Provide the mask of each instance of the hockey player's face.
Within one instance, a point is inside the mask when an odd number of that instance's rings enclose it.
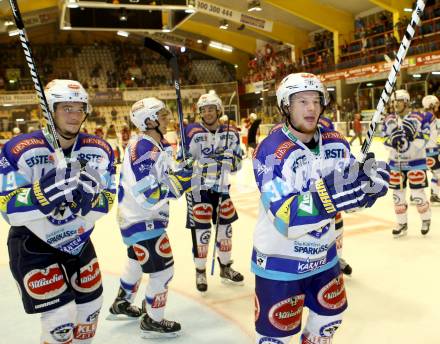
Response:
[[[291,121],[296,128],[300,129],[303,133],[310,134],[314,133],[316,131],[318,120],[322,110],[321,102],[320,97],[318,92],[314,91],[306,91],[291,95],[290,101],[289,112]]]
[[[215,105],[208,105],[201,108],[200,111],[202,118],[205,124],[209,125],[213,125],[217,120],[218,118],[217,109]]]
[[[80,102],[61,102],[56,105],[54,116],[54,121],[57,128],[65,137],[76,136],[82,124],[86,117],[86,114],[84,110],[84,104]]]
[[[169,109],[163,109],[159,111],[158,116],[159,129],[164,136],[167,132],[167,128],[169,124],[170,120],[170,112],[167,110]]]
[[[407,107],[407,103],[403,100],[397,100],[395,101],[394,102],[394,109],[396,113],[400,114],[404,112],[406,112],[405,111]]]

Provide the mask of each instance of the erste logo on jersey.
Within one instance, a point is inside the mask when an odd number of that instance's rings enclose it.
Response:
[[[298,327],[301,322],[302,312],[304,304],[305,295],[301,294],[286,299],[279,302],[271,307],[269,311],[269,320],[272,325],[278,329],[284,331],[290,331]]]
[[[23,280],[25,288],[28,294],[33,298],[39,300],[46,300],[58,296],[64,292],[67,288],[60,266],[56,263],[55,263],[43,269],[35,269],[30,271],[24,276]]]
[[[161,236],[157,241],[155,247],[156,251],[161,257],[168,258],[172,257],[172,251],[170,243],[168,237],[166,233],[165,233],[161,235]]]
[[[99,265],[97,258],[94,258],[86,265],[80,268],[80,284],[78,281],[77,273],[75,272],[71,278],[71,283],[74,289],[80,292],[84,293],[88,293],[94,291],[100,287],[102,283],[100,270]]]
[[[342,274],[332,280],[323,287],[321,289],[318,294],[318,300],[321,305],[326,308],[334,310],[339,308],[343,306],[346,302],[346,295],[344,283],[343,279]]]
[[[133,250],[140,264],[143,265],[149,260],[149,255],[150,257],[148,250],[144,246],[137,244],[135,244],[131,247],[133,247]]]

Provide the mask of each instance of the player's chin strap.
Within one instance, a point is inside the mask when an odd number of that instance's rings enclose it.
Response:
[[[155,130],[160,136],[161,140],[165,139],[164,138],[164,137],[163,133],[159,130],[160,125],[158,121],[156,119],[155,122],[157,125],[155,127],[151,128],[147,127],[147,129],[151,130]]]

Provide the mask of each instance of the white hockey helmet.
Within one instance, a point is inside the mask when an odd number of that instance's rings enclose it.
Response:
[[[257,119],[257,115],[255,113],[251,113],[249,116],[250,119],[252,120],[256,120]]]
[[[316,91],[320,93],[321,103],[322,106],[325,107],[329,104],[330,98],[326,89],[318,77],[313,74],[309,73],[292,73],[285,77],[280,83],[277,89],[276,94],[278,107],[283,111],[283,107],[290,106],[290,95],[306,91]]]
[[[160,100],[154,97],[145,98],[140,100],[133,104],[131,110],[130,114],[130,118],[132,122],[139,130],[144,131],[148,129],[146,124],[146,120],[157,121],[158,119],[158,112],[161,110],[166,108],[165,104]]]
[[[45,88],[45,96],[48,103],[49,109],[53,114],[55,111],[55,104],[62,102],[80,102],[86,104],[85,111],[87,114],[91,112],[91,107],[88,100],[88,94],[84,88],[79,82],[74,80],[60,79],[54,79],[47,84]]]
[[[424,109],[429,110],[427,109],[432,109],[436,106],[435,105],[440,103],[438,98],[434,95],[426,95],[422,100],[422,104]]]
[[[221,100],[215,92],[209,92],[209,93],[201,95],[197,103],[197,108],[200,114],[201,108],[205,106],[212,105],[216,106],[217,111],[221,113],[223,113],[222,101]]]
[[[391,99],[393,101],[402,100],[409,104],[410,100],[410,96],[407,90],[403,89],[398,89],[400,90],[397,90],[392,94]]]

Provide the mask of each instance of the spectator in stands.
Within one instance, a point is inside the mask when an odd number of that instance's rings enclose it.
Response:
[[[111,111],[111,113],[112,121],[116,121],[118,113],[116,109],[113,107]]]
[[[115,125],[111,124],[107,131],[107,132],[105,136],[105,140],[110,144],[113,149],[116,163],[119,164],[121,163],[121,154],[119,146],[119,139],[116,132]]]
[[[104,131],[102,127],[102,125],[101,127],[100,125],[96,127],[94,134],[99,137],[103,139],[104,137]]]
[[[131,132],[128,126],[126,125],[123,126],[121,133],[121,142],[123,150],[125,151],[126,146],[127,146],[131,136]]]
[[[359,113],[357,113],[354,115],[354,119],[352,123],[353,125],[354,136],[351,139],[349,143],[351,145],[353,141],[357,138],[359,138],[359,142],[361,146],[362,144],[362,132],[361,117]]]

